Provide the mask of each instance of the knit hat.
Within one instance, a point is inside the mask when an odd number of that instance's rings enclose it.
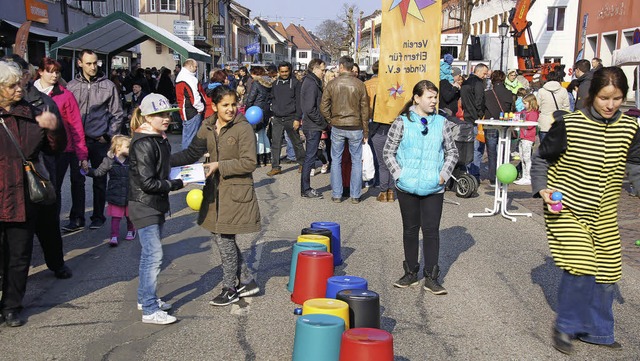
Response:
[[[181,110],[178,108],[173,108],[170,103],[168,99],[164,96],[156,93],[152,93],[143,98],[140,107],[141,115],[145,116],[150,115],[166,112],[175,112]]]
[[[454,77],[462,74],[462,72],[460,68],[458,67],[452,67],[452,76],[454,76]]]
[[[509,71],[508,69],[507,75],[511,74],[512,73],[516,73],[517,75],[517,70],[515,69],[510,69]]]
[[[444,61],[450,65],[451,65],[454,59],[452,55],[450,54],[445,54],[443,58]]]

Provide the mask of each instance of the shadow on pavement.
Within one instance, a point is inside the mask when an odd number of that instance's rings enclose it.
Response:
[[[558,288],[562,271],[555,266],[553,259],[549,256],[545,256],[545,263],[531,270],[531,280],[533,284],[539,285],[546,299],[547,303],[554,312],[556,311],[557,303]]]
[[[440,231],[440,263],[439,261],[441,279],[443,281],[451,267],[459,257],[462,254],[471,248],[475,244],[475,240],[467,231],[466,227],[455,226]]]
[[[547,303],[554,312],[557,312],[557,303],[558,291],[560,280],[563,270],[555,266],[555,264],[552,257],[548,256],[545,259],[545,263],[531,270],[531,279],[533,284],[539,285],[543,292],[546,299]],[[624,304],[625,301],[618,284],[614,284],[614,301],[616,301],[620,304]]]
[[[141,249],[139,239],[131,241],[124,241],[116,248],[100,245],[93,246],[86,252],[70,259],[66,262],[74,272],[73,278],[66,280],[55,280],[49,271],[45,270],[29,276],[28,288],[39,287],[35,293],[28,294],[24,301],[25,307],[23,314],[28,317],[45,312],[55,307],[77,308],[86,306],[71,305],[69,302],[88,295],[119,282],[130,282],[138,277],[138,269]],[[184,256],[204,252],[210,252],[210,237],[192,237],[167,244],[163,242],[163,261],[161,267],[161,272],[178,259]],[[189,214],[178,217],[169,218],[164,228],[174,230],[178,226],[178,233],[193,223],[183,218],[187,217],[193,219],[193,215]],[[164,231],[162,235],[163,241],[171,235]],[[210,271],[221,273],[218,266]],[[136,295],[132,294],[127,296],[135,300]]]

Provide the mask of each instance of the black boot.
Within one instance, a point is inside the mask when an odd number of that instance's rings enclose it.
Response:
[[[265,153],[264,156],[264,165],[267,166],[267,165],[272,163],[271,158],[271,153]]]
[[[438,282],[439,272],[439,266],[435,265],[431,273],[427,272],[425,268],[424,273],[424,289],[429,291],[436,295],[442,295],[447,294],[446,289]]]
[[[257,154],[257,163],[256,161],[257,168],[260,168],[261,166],[261,162],[262,154]]]
[[[419,270],[419,263],[413,270],[409,268],[408,262],[404,261],[403,266],[405,273],[400,279],[393,284],[396,287],[400,288],[404,288],[417,285],[419,283],[417,274]]]

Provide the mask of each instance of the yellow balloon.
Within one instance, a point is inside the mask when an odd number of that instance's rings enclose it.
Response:
[[[203,193],[201,189],[192,189],[187,193],[186,200],[187,204],[191,209],[195,211],[199,211],[203,200]]]

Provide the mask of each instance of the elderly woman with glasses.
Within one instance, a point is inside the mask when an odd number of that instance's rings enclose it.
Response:
[[[439,230],[444,198],[444,186],[451,175],[458,158],[458,151],[455,145],[452,130],[453,125],[435,111],[438,100],[438,88],[431,81],[423,80],[414,85],[412,98],[404,107],[396,120],[392,123],[383,152],[383,159],[396,183],[397,193],[403,223],[404,267],[405,274],[394,283],[395,287],[404,288],[418,284],[418,273],[420,266],[418,258],[419,246],[419,231],[421,227],[424,241],[423,247],[424,263],[424,288],[436,295],[448,293],[438,281],[439,271],[438,261],[439,257]]]
[[[20,82],[22,75],[21,69],[14,64],[0,61],[0,132],[0,165],[4,175],[0,178],[0,233],[1,241],[0,256],[3,260],[2,297],[0,301],[0,321],[12,327],[21,326],[24,322],[20,315],[22,308],[22,301],[26,291],[26,286],[32,251],[36,215],[38,205],[30,201],[28,190],[25,186],[23,162],[20,152],[40,170],[38,162],[40,151],[51,152],[62,150],[66,144],[66,138],[64,128],[54,114],[47,111],[41,112],[23,99],[24,94]],[[17,142],[18,150],[10,137],[10,132]]]

